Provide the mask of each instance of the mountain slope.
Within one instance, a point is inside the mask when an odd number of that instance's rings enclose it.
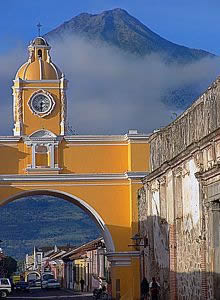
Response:
[[[30,196],[32,197],[23,198],[8,204],[0,208],[0,238],[3,242],[1,245],[5,253],[18,259],[24,258],[25,253],[31,253],[34,246],[52,246],[56,244],[60,246],[69,244],[74,245],[79,245],[94,239],[100,236],[97,228],[93,221],[79,208],[72,204],[64,200],[50,196]]]
[[[164,55],[166,61],[186,63],[193,61],[198,60],[207,56],[213,56],[213,55],[203,50],[191,49],[168,41],[152,31],[138,20],[130,15],[124,10],[119,8],[112,10],[102,12],[104,13],[94,15],[86,13],[81,14],[64,23],[55,29],[46,34],[45,36],[48,41],[61,40],[67,36],[70,38],[74,35],[77,35],[85,37],[94,42],[95,41],[103,42],[121,49],[122,50],[138,55],[143,56],[153,53],[158,53]]]

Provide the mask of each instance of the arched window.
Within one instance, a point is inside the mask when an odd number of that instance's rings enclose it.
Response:
[[[40,48],[38,51],[38,57],[41,58],[42,58],[42,50]]]

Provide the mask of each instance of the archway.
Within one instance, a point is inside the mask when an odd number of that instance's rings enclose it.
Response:
[[[79,207],[86,213],[87,213],[97,226],[105,242],[107,252],[112,253],[110,252],[115,252],[115,248],[113,240],[110,232],[107,226],[104,221],[98,213],[87,203],[81,199],[75,196],[65,192],[61,192],[56,190],[30,190],[32,191],[27,191],[16,194],[10,197],[3,200],[0,204],[0,206],[2,206],[13,201],[26,197],[30,196],[39,195],[47,195],[56,197],[62,199],[66,200]]]

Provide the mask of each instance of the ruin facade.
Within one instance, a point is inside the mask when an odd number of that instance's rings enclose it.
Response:
[[[200,98],[171,124],[152,134],[150,138],[151,166],[151,171],[143,181],[143,187],[139,191],[138,199],[139,215],[139,226],[140,236],[143,240],[140,247],[141,263],[141,272],[149,281],[154,275],[161,284],[161,299],[182,299],[186,300],[207,299],[220,299],[220,78],[217,79]]]

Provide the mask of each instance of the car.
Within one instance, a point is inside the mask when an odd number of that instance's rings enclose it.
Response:
[[[32,280],[28,280],[28,283],[29,287],[35,287],[35,280],[31,279]]]
[[[60,289],[60,283],[55,279],[50,279],[47,281],[46,288],[49,289]]]
[[[22,281],[20,281],[16,283],[15,286],[15,290],[18,291],[29,291],[29,286],[28,282]]]
[[[39,279],[35,280],[35,287],[41,287],[41,283],[42,285],[41,280],[42,279]]]
[[[10,280],[7,278],[0,278],[0,298],[6,298],[9,294],[10,292],[11,294],[12,289]]]

